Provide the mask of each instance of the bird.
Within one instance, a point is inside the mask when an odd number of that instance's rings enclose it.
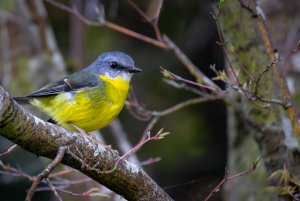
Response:
[[[49,122],[55,123],[73,131],[88,132],[98,130],[106,126],[117,117],[124,105],[128,94],[131,79],[133,74],[143,71],[140,68],[136,67],[132,58],[124,52],[118,51],[112,51],[101,54],[92,64],[77,72],[59,80],[52,82],[37,90],[32,92],[25,96],[21,97],[15,97],[14,100],[20,103],[28,103],[40,109],[50,117]]]

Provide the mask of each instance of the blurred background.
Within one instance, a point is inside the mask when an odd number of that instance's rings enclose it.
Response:
[[[165,109],[175,104],[198,96],[190,92],[176,88],[165,83],[160,72],[160,67],[165,68],[187,79],[195,80],[170,50],[165,50],[105,27],[92,27],[84,24],[73,15],[46,2],[38,0],[1,0],[0,5],[0,78],[1,84],[13,96],[22,96],[50,82],[77,71],[88,65],[100,54],[107,51],[119,50],[125,52],[134,58],[136,65],[143,69],[143,72],[134,76],[132,83],[138,101],[148,109],[158,111]],[[203,200],[214,186],[223,176],[226,163],[226,109],[221,100],[187,107],[162,118],[158,122],[152,130],[153,134],[162,128],[172,133],[161,141],[147,143],[136,155],[141,162],[153,157],[161,157],[161,161],[143,167],[145,171],[164,189],[176,200]],[[182,51],[209,77],[215,76],[213,72],[209,67],[214,64],[218,70],[223,68],[223,60],[220,47],[215,43],[218,39],[214,21],[210,13],[212,9],[211,1],[207,0],[198,1],[190,0],[165,0],[162,6],[158,24],[161,31],[177,44]],[[130,6],[126,0],[65,0],[59,2],[71,7],[75,7],[85,17],[90,20],[96,21],[99,13],[110,21],[147,36],[155,38],[155,34],[151,26]],[[48,164],[48,160],[34,155],[19,148],[0,160],[31,175],[36,175]],[[0,182],[0,190],[1,200],[24,200],[27,190],[32,182],[21,176],[7,175],[5,171],[1,169]],[[140,121],[133,117],[128,110],[124,107],[119,119],[130,143],[134,145],[138,143],[149,121]],[[118,150],[119,146],[112,134],[112,128],[108,127],[100,130],[106,144],[111,144],[113,148]],[[56,199],[50,190],[36,193],[33,200],[51,201]],[[91,181],[83,184],[71,185],[70,191],[80,193],[96,185]],[[142,10],[147,11],[150,6],[150,0],[134,1]],[[0,136],[0,151],[2,152],[13,144]],[[82,198],[64,193],[60,193],[65,200],[82,200]],[[66,179],[73,180],[85,178],[78,173],[73,175],[66,174]],[[28,110],[46,120],[45,116],[29,106],[23,106]],[[213,200],[221,200],[217,194]],[[84,198],[84,200],[98,200],[91,198]]]

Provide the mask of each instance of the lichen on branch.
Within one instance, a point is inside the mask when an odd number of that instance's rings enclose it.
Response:
[[[43,156],[52,159],[56,156],[60,147],[68,147],[62,160],[62,163],[78,170],[108,188],[130,200],[172,200],[140,167],[123,160],[118,163],[118,167],[115,171],[108,173],[102,173],[106,170],[110,170],[115,164],[120,157],[117,152],[109,147],[99,143],[88,137],[67,130],[62,127],[46,122],[38,118],[23,110],[9,95],[0,85],[0,135],[10,140],[26,150],[31,152],[39,156]]]

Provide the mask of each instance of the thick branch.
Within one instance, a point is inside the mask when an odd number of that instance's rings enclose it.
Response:
[[[124,160],[119,163],[117,170],[105,175],[103,171],[112,169],[119,158],[118,153],[110,148],[91,140],[87,137],[67,130],[59,126],[48,123],[26,112],[10,98],[7,92],[0,86],[0,134],[27,150],[37,155],[46,157],[52,159],[56,156],[59,148],[64,146],[68,147],[64,157],[63,156],[62,163],[80,171],[96,181],[104,185],[119,194],[130,200],[172,200],[141,168]]]

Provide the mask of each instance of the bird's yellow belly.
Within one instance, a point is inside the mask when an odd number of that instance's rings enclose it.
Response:
[[[67,92],[52,96],[35,99],[33,100],[32,104],[40,108],[59,124],[69,129],[76,131],[76,129],[69,124],[73,124],[88,132],[102,128],[109,124],[120,112],[124,105],[128,93],[129,83],[120,78],[116,78],[113,80],[105,80],[105,88],[101,89],[97,87],[74,92]]]

